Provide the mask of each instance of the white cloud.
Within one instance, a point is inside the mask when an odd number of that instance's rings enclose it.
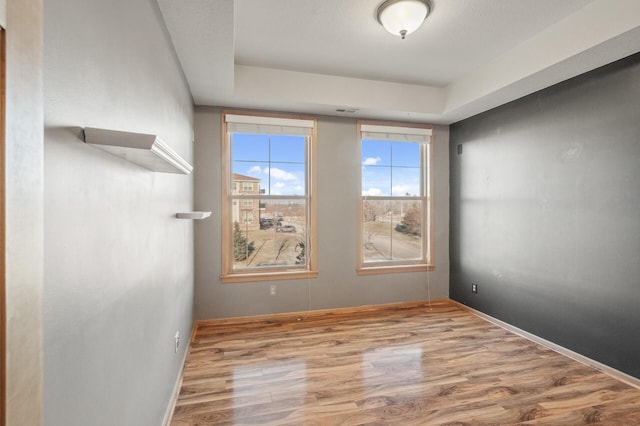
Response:
[[[273,178],[279,180],[289,181],[292,180],[297,180],[297,178],[294,174],[290,173],[278,168],[265,168],[262,173],[268,174]]]
[[[377,196],[381,195],[382,191],[378,188],[370,188],[367,190],[362,192],[362,195],[365,196]]]
[[[262,173],[262,170],[260,166],[257,165],[252,167],[246,172],[249,174],[258,174],[258,175]]]
[[[368,157],[363,161],[362,165],[366,166],[373,165],[377,165],[382,159],[379,157]]]
[[[274,167],[263,167],[259,165],[254,165],[247,170],[246,174],[253,177],[259,178],[262,180],[261,187],[268,190],[270,195],[286,195],[303,194],[305,189],[304,186],[304,179],[301,178],[294,172]]]
[[[415,185],[394,185],[392,188],[392,194],[398,196],[404,196],[407,194],[413,195],[417,195],[417,190]]]

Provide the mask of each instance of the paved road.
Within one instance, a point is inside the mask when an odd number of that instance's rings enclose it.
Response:
[[[419,253],[420,247],[419,240],[409,241],[405,240],[406,237],[398,238],[393,238],[393,243],[392,247],[388,236],[378,235],[374,235],[369,239],[372,248],[379,252],[382,258],[391,259],[391,248],[393,251],[393,259],[413,259],[419,257]]]

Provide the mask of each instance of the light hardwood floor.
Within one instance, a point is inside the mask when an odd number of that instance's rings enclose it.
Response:
[[[299,320],[294,316],[229,320],[198,324],[186,363],[183,381],[171,424],[175,426],[196,425],[392,425],[576,425],[591,424],[614,425],[640,425],[640,390],[618,381],[598,371],[511,333],[451,304],[444,302],[439,304],[386,306],[361,310],[311,314]]]

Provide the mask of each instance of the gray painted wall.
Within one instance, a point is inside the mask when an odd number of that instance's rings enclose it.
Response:
[[[192,101],[154,0],[52,0],[46,2],[44,13],[45,174],[44,409],[47,426],[161,425],[176,382],[192,327],[193,273],[193,222],[174,218],[176,212],[193,210],[193,176],[152,172],[81,142],[78,128],[87,126],[157,134],[188,161],[192,161]],[[183,346],[174,354],[174,333],[181,332]]]
[[[640,338],[640,168],[640,53],[630,57],[451,126],[451,297],[495,317],[629,374],[640,378]],[[478,295],[471,294],[471,282],[479,283]],[[455,153],[459,143],[463,148],[462,156]]]
[[[6,26],[6,0],[0,0],[0,27],[1,25],[4,29]]]
[[[319,278],[310,280],[225,284],[220,282],[221,268],[221,183],[220,108],[197,107],[194,120],[196,135],[195,158],[195,210],[212,210],[212,217],[195,223],[195,318],[203,319],[299,311],[409,301],[426,300],[428,296],[427,282],[429,281],[432,299],[448,298],[449,265],[448,258],[448,126],[437,126],[434,130],[434,185],[435,271],[430,273],[409,273],[372,276],[356,276],[357,203],[356,199],[359,162],[355,119],[319,117],[317,130],[318,252]],[[270,284],[277,284],[277,296],[269,296]]]
[[[43,118],[42,85],[42,0],[6,0],[7,31],[6,118],[6,157],[3,169],[6,181],[6,249],[4,253],[6,265],[6,367],[7,401],[6,424],[10,426],[19,425],[36,426],[42,424],[42,318],[43,250],[43,149],[42,122]]]

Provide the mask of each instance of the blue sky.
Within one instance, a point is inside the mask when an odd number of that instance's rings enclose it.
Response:
[[[266,193],[272,195],[304,195],[305,187],[305,142],[303,136],[260,135],[235,133],[233,137],[232,152],[232,172],[261,179],[261,188],[266,189]],[[362,195],[390,196],[419,195],[420,167],[420,148],[418,144],[411,143],[364,140],[362,144]]]

